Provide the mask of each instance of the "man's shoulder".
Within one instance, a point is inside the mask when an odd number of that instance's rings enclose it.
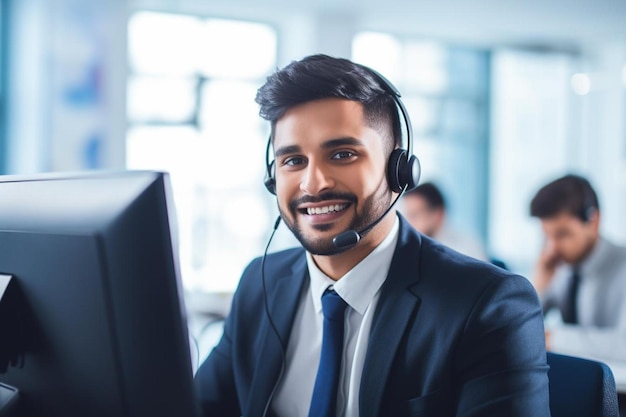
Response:
[[[626,262],[626,246],[622,244],[607,239],[601,236],[601,240],[605,246],[605,251],[611,256],[617,256],[620,261]]]
[[[460,274],[472,274],[492,276],[508,276],[515,275],[508,271],[489,262],[475,258],[459,252],[447,246],[429,238],[423,238],[421,250],[422,268],[428,270],[432,270],[445,271],[453,275]]]
[[[601,236],[597,244],[598,249],[592,252],[585,261],[591,269],[599,271],[600,275],[607,276],[611,276],[616,275],[621,276],[626,274],[626,246],[621,245]]]
[[[264,256],[260,256],[252,260],[245,269],[242,278],[252,275],[257,276],[263,272],[269,277],[274,276],[278,274],[282,275],[288,273],[297,264],[301,262],[306,262],[305,252],[303,248],[299,247],[292,248],[270,253]]]
[[[298,270],[305,271],[306,259],[304,249],[300,248],[292,248],[258,257],[252,260],[244,270],[239,282],[235,295],[235,299],[245,299],[247,304],[252,305],[254,302],[259,300],[261,296],[265,297],[265,293],[273,291],[275,289],[277,282],[283,279],[292,277],[296,274]]]
[[[273,266],[274,267],[281,265],[290,265],[297,261],[301,259],[305,256],[305,250],[301,247],[294,247],[275,252],[269,253],[265,256],[265,262],[267,267]],[[263,256],[256,258],[250,263],[259,265],[263,260]]]
[[[488,257],[485,249],[479,239],[475,236],[455,228],[445,225],[439,234],[435,237],[438,241],[455,250],[464,254],[480,260],[487,261]]]
[[[516,287],[525,291],[534,292],[532,285],[528,279],[520,275],[513,273],[493,264],[464,255],[434,241],[424,240],[421,251],[419,270],[419,283],[426,288],[443,288],[448,292],[472,294],[477,295],[489,287]]]
[[[475,286],[488,283],[496,279],[517,277],[513,279],[527,279],[514,274],[491,263],[465,255],[439,242],[420,233],[409,227],[405,227],[401,232],[401,237],[396,252],[395,262],[417,280],[432,282],[433,285],[446,286],[457,284],[462,287],[468,284]]]
[[[444,326],[449,325],[453,327],[471,317],[479,317],[498,308],[503,314],[490,315],[488,321],[494,323],[516,312],[526,310],[540,313],[540,305],[536,292],[528,279],[492,264],[463,255],[431,239],[423,237],[417,255],[412,257],[404,256],[405,260],[397,259],[397,264],[392,266],[395,275],[389,277],[395,281],[395,288],[407,288],[410,293],[420,299],[420,314],[432,315],[438,317],[437,322]]]

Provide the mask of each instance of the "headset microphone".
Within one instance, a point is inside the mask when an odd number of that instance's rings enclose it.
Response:
[[[388,214],[405,192],[407,189],[408,185],[405,185],[401,192],[394,200],[390,206],[374,221],[364,228],[359,231],[351,230],[346,231],[341,233],[333,238],[333,245],[338,249],[342,249],[351,247],[357,244],[366,232],[367,232],[374,227]]]

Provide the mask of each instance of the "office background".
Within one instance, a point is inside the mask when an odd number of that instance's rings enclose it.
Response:
[[[491,255],[504,260],[511,269],[528,276],[542,243],[539,222],[528,215],[528,203],[539,186],[569,171],[587,175],[600,194],[603,234],[626,244],[626,4],[623,0],[475,1],[343,0],[339,1],[119,0],[88,2],[77,0],[2,0],[0,14],[0,173],[12,174],[93,169],[157,169],[171,172],[179,225],[183,285],[188,294],[232,292],[247,261],[262,253],[277,213],[274,198],[263,189],[264,153],[269,127],[259,116],[253,95],[269,73],[295,59],[318,52],[350,58],[379,70],[399,88],[413,120],[415,151],[422,161],[424,179],[440,183],[448,200],[453,225],[483,239]],[[282,225],[270,251],[296,244]]]

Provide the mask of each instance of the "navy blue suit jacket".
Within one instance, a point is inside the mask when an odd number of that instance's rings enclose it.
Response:
[[[535,417],[549,416],[548,382],[542,311],[534,289],[526,278],[511,274],[501,268],[463,256],[419,234],[400,216],[400,235],[387,278],[382,287],[364,364],[359,400],[361,417],[446,416],[512,416]],[[265,311],[265,302],[260,273],[261,259],[254,260],[245,271],[234,297],[231,311],[226,321],[222,339],[199,369],[194,380],[205,417],[258,417],[262,415],[276,385],[283,365],[280,344],[286,345],[299,298],[309,278],[304,250],[300,248],[269,255],[266,260],[267,305],[280,337],[271,329]]]

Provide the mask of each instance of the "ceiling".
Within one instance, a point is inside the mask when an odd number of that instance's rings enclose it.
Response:
[[[461,41],[491,45],[513,44],[533,47],[570,46],[575,47],[588,43],[612,41],[626,42],[626,0],[525,0],[521,1],[505,0],[478,0],[466,1],[452,0],[422,1],[392,0],[393,8],[372,20],[390,26],[395,20],[395,25],[434,36]],[[376,3],[371,0],[366,0],[367,8],[371,7]],[[347,3],[353,0],[342,0]]]
[[[128,0],[136,7],[151,7],[227,15],[235,14],[253,19],[282,15],[330,16],[346,19],[347,24],[356,25],[360,28],[418,35],[455,42],[488,46],[509,45],[539,49],[578,49],[586,45],[601,42],[619,42],[626,45],[626,0],[262,0],[146,0]]]

